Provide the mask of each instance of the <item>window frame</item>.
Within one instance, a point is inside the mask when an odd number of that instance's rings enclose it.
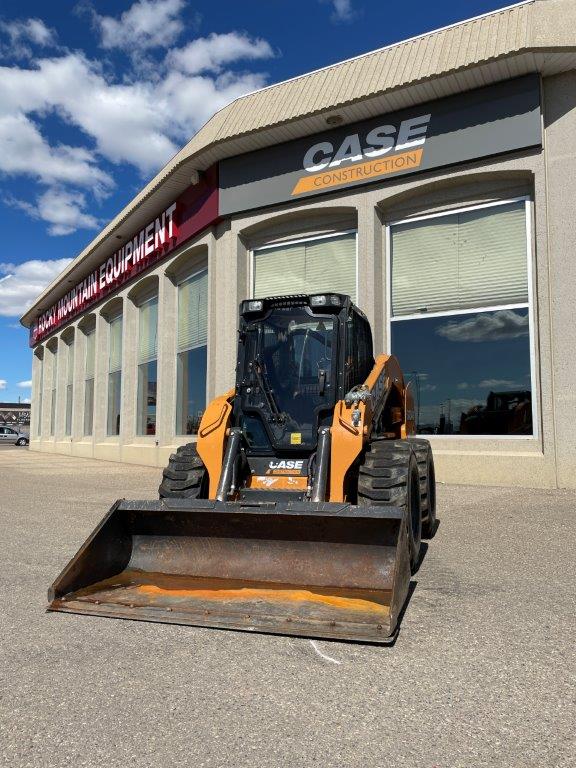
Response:
[[[255,298],[255,252],[265,250],[286,246],[296,245],[315,241],[339,237],[352,234],[355,234],[355,303],[358,303],[359,274],[358,255],[358,228],[349,229],[322,235],[313,235],[309,237],[301,237],[289,240],[276,240],[257,247],[253,247],[249,249],[249,294],[248,298]]]
[[[386,269],[385,288],[385,324],[387,335],[386,352],[391,355],[392,339],[392,323],[405,320],[414,321],[436,317],[450,317],[513,309],[527,309],[528,315],[532,420],[533,430],[532,435],[462,435],[458,434],[428,435],[417,435],[426,439],[475,440],[521,440],[537,441],[540,437],[539,410],[538,406],[539,392],[537,388],[535,330],[535,310],[533,276],[533,267],[534,255],[533,248],[532,197],[528,195],[502,199],[485,203],[463,206],[435,213],[405,218],[385,223],[385,265]],[[468,308],[458,310],[421,313],[392,317],[392,228],[396,226],[510,204],[524,202],[525,218],[528,297],[528,302]]]

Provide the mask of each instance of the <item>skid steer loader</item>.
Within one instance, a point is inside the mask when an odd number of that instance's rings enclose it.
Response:
[[[435,523],[435,486],[432,454],[428,442],[411,437],[415,430],[413,400],[394,356],[373,357],[371,328],[365,316],[345,294],[290,295],[242,302],[241,306],[235,388],[209,404],[200,423],[197,442],[178,448],[164,471],[157,501],[118,501],[49,590],[49,610],[214,627],[388,643],[395,637],[400,612],[408,594],[411,570],[417,566],[422,535],[432,536]]]

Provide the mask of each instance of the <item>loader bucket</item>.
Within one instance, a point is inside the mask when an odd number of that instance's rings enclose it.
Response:
[[[165,499],[158,501],[118,501],[50,588],[48,610],[132,619],[284,634],[388,643],[395,635],[399,613],[407,595],[410,576],[406,523],[401,509],[332,503],[270,502],[251,504],[184,499]]]

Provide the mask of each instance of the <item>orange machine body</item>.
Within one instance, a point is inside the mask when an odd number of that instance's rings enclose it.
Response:
[[[387,410],[385,421],[389,430],[385,437],[404,438],[415,433],[414,406],[410,387],[406,387],[398,361],[394,356],[381,355],[376,358],[373,369],[360,389],[364,397],[359,402],[336,401],[331,429],[331,449],[330,472],[326,501],[335,502],[347,502],[346,475],[371,438],[375,426],[374,416]],[[209,479],[208,498],[215,499],[220,478],[224,454],[229,433],[235,390],[232,389],[209,404],[202,418],[198,435],[197,450],[206,468]],[[307,486],[307,478],[286,470],[264,475],[249,475],[244,487],[262,490],[304,491]]]

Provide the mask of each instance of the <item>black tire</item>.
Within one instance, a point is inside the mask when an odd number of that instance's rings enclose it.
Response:
[[[419,438],[409,438],[409,442],[413,445],[418,464],[420,479],[421,502],[422,518],[422,536],[425,538],[432,538],[435,533],[437,525],[436,510],[436,487],[434,461],[431,447],[429,441]]]
[[[20,438],[16,441],[16,445],[19,446],[24,446],[28,444],[28,441],[24,438]]]
[[[187,444],[178,448],[176,453],[170,456],[168,465],[163,472],[163,478],[159,488],[159,498],[204,498],[206,472],[205,467],[197,452],[195,444]]]
[[[358,487],[358,505],[392,506],[399,507],[407,512],[409,550],[411,567],[413,572],[417,569],[420,557],[422,526],[422,519],[420,503],[420,482],[417,459],[411,443],[405,440],[384,440],[373,442],[366,452],[362,463],[359,468]]]

